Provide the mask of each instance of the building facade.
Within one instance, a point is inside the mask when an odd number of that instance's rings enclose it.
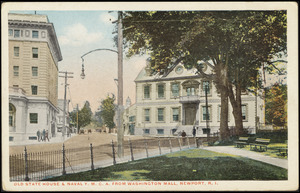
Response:
[[[69,135],[70,131],[70,121],[69,110],[69,106],[70,100],[66,100],[65,117],[64,116],[64,99],[58,99],[58,105],[57,122],[57,134],[58,132],[60,137],[64,128],[64,122],[65,124],[66,134]],[[65,123],[64,121],[65,118]]]
[[[196,129],[196,135],[205,137],[208,134],[219,133],[220,123],[221,101],[220,96],[211,80],[207,80],[199,75],[196,69],[186,69],[183,64],[179,63],[170,67],[167,73],[163,73],[151,74],[149,66],[146,66],[139,74],[135,80],[136,86],[136,103],[125,110],[124,117],[124,126],[128,133],[138,135],[161,135],[167,136],[174,135],[184,130],[188,135],[192,135],[194,125]],[[247,128],[249,133],[255,133],[256,126],[264,120],[264,113],[263,100],[259,97],[257,97],[250,93],[245,92],[242,96],[242,112],[244,128]],[[234,127],[234,118],[232,114],[232,108],[229,103],[229,118],[228,123],[229,127]],[[204,65],[205,72],[210,73],[210,68],[206,65]]]
[[[48,130],[49,137],[53,137],[57,131],[56,121],[58,90],[58,62],[62,60],[62,56],[54,28],[53,24],[49,22],[46,15],[14,14],[8,14],[9,64],[9,133],[10,141],[36,140],[36,136],[37,130]]]

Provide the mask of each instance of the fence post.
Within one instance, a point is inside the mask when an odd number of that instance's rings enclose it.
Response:
[[[112,149],[113,161],[113,165],[117,164],[116,163],[115,152],[114,147],[114,143],[112,139]]]
[[[27,152],[26,145],[24,151],[25,165],[25,181],[29,181],[28,172],[28,162],[27,155],[28,157]]]
[[[62,175],[65,175],[66,174],[65,165],[65,146],[63,143],[62,151],[63,157],[62,155],[63,159],[62,162],[63,160],[63,168]]]
[[[91,170],[94,170],[93,155],[93,150],[92,143],[90,143],[91,159]]]
[[[172,153],[172,145],[170,137],[169,140],[170,153]]]
[[[161,149],[160,138],[158,136],[158,140],[159,150],[160,156],[161,154]]]
[[[132,144],[131,143],[130,138],[129,141],[130,148],[131,156],[131,161],[134,161],[133,152]]]
[[[147,159],[149,157],[148,152],[147,142],[145,138],[144,140],[146,153]]]
[[[190,146],[189,137],[187,137],[188,147],[190,150]]]
[[[177,137],[179,145],[180,151],[182,150],[181,147],[181,145],[179,137]]]

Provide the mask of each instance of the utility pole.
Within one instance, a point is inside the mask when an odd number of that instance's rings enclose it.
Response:
[[[123,157],[124,155],[124,150],[123,146],[124,138],[124,131],[122,123],[123,102],[123,40],[122,21],[122,11],[118,11],[118,102],[117,100],[118,104],[117,115],[118,119],[117,123],[118,123],[117,127],[118,127],[117,135],[118,143],[118,155],[119,157]]]
[[[61,77],[65,78],[65,83],[64,98],[63,116],[63,126],[62,135],[63,139],[65,139],[66,129],[66,125],[65,127],[66,123],[66,92],[68,84],[67,83],[68,78],[73,78],[73,76],[68,76],[68,74],[73,74],[73,72],[68,72],[66,71],[62,72],[64,71],[59,71],[59,73],[63,73],[65,75],[63,76],[58,76]]]
[[[209,114],[208,109],[209,111],[208,104],[208,97],[207,99],[208,91],[208,86],[206,83],[205,88],[205,95],[206,109],[206,124],[207,136],[209,139],[210,135],[209,120],[208,121],[209,117]]]
[[[77,135],[79,132],[78,122],[78,118],[79,108],[77,103]]]

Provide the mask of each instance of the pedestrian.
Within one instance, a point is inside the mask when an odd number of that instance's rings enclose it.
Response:
[[[48,133],[48,129],[45,133],[45,142],[47,138],[49,142]]]
[[[42,136],[43,139],[41,140],[45,141],[45,129],[43,129]]]
[[[193,130],[193,137],[197,136],[196,135],[196,129],[194,125]]]
[[[40,140],[41,134],[39,129],[37,132],[38,143],[39,141],[40,143]]]
[[[183,130],[181,134],[183,142],[183,145],[185,145],[185,142],[186,138],[185,140],[186,134],[184,130]]]

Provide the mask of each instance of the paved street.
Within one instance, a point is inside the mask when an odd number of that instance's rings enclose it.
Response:
[[[280,167],[287,169],[288,169],[288,161],[287,159],[283,159],[271,157],[261,154],[257,152],[251,151],[246,150],[237,148],[230,146],[208,146],[202,148],[204,149],[221,153],[226,153],[240,156],[256,160],[274,165]]]

